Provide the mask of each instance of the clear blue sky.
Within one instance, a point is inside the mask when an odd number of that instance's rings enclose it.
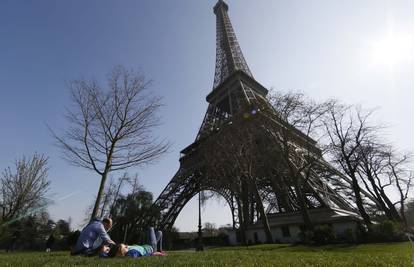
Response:
[[[14,164],[14,159],[37,152],[46,154],[50,159],[51,196],[57,203],[49,208],[54,219],[73,217],[75,227],[81,220],[86,206],[90,204],[99,184],[99,177],[93,173],[71,166],[62,160],[45,124],[55,129],[65,129],[64,107],[69,105],[69,96],[65,81],[81,78],[96,78],[104,83],[105,76],[114,65],[120,64],[140,70],[153,82],[152,90],[164,97],[165,106],[161,112],[164,124],[158,131],[159,136],[166,137],[174,143],[173,151],[155,165],[142,169],[129,170],[131,174],[138,171],[142,183],[156,197],[172,177],[178,168],[179,151],[194,140],[207,107],[205,97],[212,88],[215,58],[215,18],[212,9],[216,1],[178,0],[174,1],[156,0],[87,0],[58,1],[54,0],[1,0],[0,5],[0,169]],[[247,61],[256,79],[268,88],[300,90],[318,99],[335,97],[349,103],[360,103],[367,107],[380,107],[379,118],[392,126],[388,137],[404,149],[413,151],[412,134],[414,127],[412,123],[414,89],[414,1],[352,0],[348,1],[320,0],[309,1],[239,0],[228,0],[230,17]],[[229,209],[211,200],[205,209],[205,220],[221,225],[230,222]],[[182,230],[195,230],[197,224],[194,201],[190,201],[175,224]],[[73,193],[63,201],[58,200]]]

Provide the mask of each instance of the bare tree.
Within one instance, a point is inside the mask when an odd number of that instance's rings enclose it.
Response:
[[[141,75],[119,66],[113,69],[108,78],[108,90],[104,90],[96,81],[76,80],[69,83],[72,99],[72,106],[67,110],[66,117],[70,125],[66,131],[61,135],[51,132],[64,154],[65,159],[74,165],[82,167],[93,171],[100,175],[101,181],[92,213],[91,219],[97,215],[107,178],[110,172],[123,170],[132,167],[150,163],[157,159],[169,149],[169,143],[164,140],[159,140],[154,137],[154,129],[161,124],[157,112],[162,104],[160,98],[147,93],[149,82]]]
[[[388,162],[387,163],[388,170],[388,174],[390,178],[394,183],[396,188],[399,195],[399,199],[392,206],[399,205],[400,209],[400,215],[404,224],[405,228],[408,229],[408,222],[407,215],[406,204],[409,194],[412,190],[414,186],[414,175],[413,171],[409,168],[408,164],[410,163],[410,155],[405,154],[401,155],[396,155],[395,151],[391,150],[387,155]]]
[[[325,126],[329,139],[328,150],[335,164],[341,168],[351,179],[351,184],[358,209],[366,225],[369,226],[372,224],[371,219],[364,205],[364,196],[358,178],[358,169],[361,163],[361,153],[359,153],[364,145],[374,139],[376,131],[379,131],[378,126],[370,125],[369,119],[373,111],[366,112],[358,107],[353,107],[342,105],[338,103],[333,103],[325,121]]]
[[[273,141],[274,147],[280,152],[270,151],[271,155],[279,155],[277,160],[274,156],[267,158],[274,161],[273,167],[273,176],[278,178],[272,182],[276,194],[282,204],[283,202],[286,209],[295,202],[293,199],[287,200],[289,193],[285,191],[293,185],[296,191],[291,193],[291,195],[295,194],[297,204],[301,211],[306,228],[312,229],[313,225],[309,214],[306,193],[314,190],[309,185],[309,181],[322,156],[321,151],[316,147],[317,143],[323,136],[323,117],[329,110],[331,105],[331,101],[317,102],[298,92],[291,92],[283,93],[279,91],[272,91],[268,97],[272,107],[276,112],[281,121],[266,125],[273,137]],[[287,170],[287,175],[280,172],[281,163],[283,169]],[[323,202],[320,198],[317,202]],[[274,163],[279,161],[279,165]],[[315,197],[319,197],[316,193]]]
[[[370,194],[375,198],[378,208],[383,212],[389,220],[393,220],[399,222],[402,220],[400,215],[395,205],[392,201],[387,192],[389,188],[395,188],[396,184],[400,184],[398,179],[400,178],[399,174],[400,172],[398,163],[394,161],[397,156],[392,150],[390,145],[384,144],[373,139],[371,140],[365,140],[364,144],[361,145],[357,151],[358,157],[360,159],[359,166],[357,169],[357,173],[359,180],[365,187]]]
[[[9,167],[4,170],[0,182],[0,204],[2,208],[2,213],[0,222],[6,222],[24,215],[33,210],[41,209],[45,207],[48,201],[46,195],[49,189],[50,182],[47,178],[48,175],[47,158],[43,155],[34,154],[31,158],[23,157],[15,162],[15,170]]]
[[[127,180],[128,183],[131,187],[131,194],[134,194],[140,191],[145,191],[144,187],[140,184],[138,174],[136,174],[133,176],[134,177]]]
[[[342,105],[337,103],[333,103],[328,116],[325,121],[326,130],[329,138],[328,151],[330,152],[331,158],[351,179],[351,184],[358,209],[366,225],[370,227],[372,219],[367,209],[370,206],[375,205],[377,211],[378,209],[390,220],[406,223],[405,208],[405,202],[412,186],[412,179],[413,174],[408,165],[410,156],[398,154],[391,144],[387,143],[382,134],[383,126],[377,123],[373,123],[372,117],[373,111],[365,111],[359,107]],[[399,195],[398,200],[393,202],[393,199],[389,193],[395,190]]]
[[[110,215],[110,212],[119,196],[120,196],[121,191],[125,183],[130,183],[130,179],[128,174],[126,172],[115,181],[112,177],[110,180],[109,184],[107,185],[103,195],[103,200],[100,209],[100,216],[98,217],[102,218],[107,215]]]
[[[225,191],[228,190],[232,192],[237,203],[239,220],[242,237],[242,242],[245,243],[245,228],[249,223],[253,223],[255,210],[257,210],[260,219],[263,225],[266,236],[266,242],[271,243],[272,237],[269,224],[262,197],[260,193],[260,178],[257,169],[259,165],[257,161],[257,156],[259,152],[257,144],[257,130],[253,121],[240,117],[234,117],[230,124],[222,127],[219,134],[212,136],[206,140],[203,146],[200,150],[206,178],[205,183],[213,185],[217,189]]]
[[[323,117],[330,109],[333,102],[332,100],[326,101],[316,101],[311,99],[301,92],[288,92],[284,93],[280,91],[274,91],[272,90],[268,96],[269,101],[274,109],[276,110],[278,116],[285,122],[299,130],[305,135],[312,138],[317,141],[324,135],[323,130]]]

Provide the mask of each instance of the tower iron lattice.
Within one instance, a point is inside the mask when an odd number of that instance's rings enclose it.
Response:
[[[216,192],[224,198],[228,204],[233,217],[233,227],[238,229],[240,218],[240,206],[238,202],[237,195],[230,187],[220,186],[203,174],[203,162],[199,154],[199,149],[207,139],[216,138],[220,133],[220,129],[241,117],[248,111],[258,115],[273,129],[287,129],[293,137],[292,142],[298,149],[305,148],[317,159],[317,164],[329,171],[329,177],[321,177],[320,173],[312,170],[304,188],[306,204],[310,209],[323,208],[340,210],[356,214],[352,202],[341,194],[342,189],[346,191],[346,187],[339,181],[346,178],[324,161],[315,141],[281,119],[266,98],[268,90],[254,79],[244,57],[237,39],[228,14],[228,6],[223,0],[219,0],[214,7],[214,12],[216,16],[216,63],[213,90],[205,97],[209,104],[201,126],[194,142],[181,151],[180,168],[158,197],[154,204],[162,213],[157,223],[159,228],[171,229],[177,217],[188,201],[201,191],[208,190]],[[260,194],[266,204],[266,212],[270,214],[296,212],[300,210],[297,197],[289,184],[283,189],[276,183],[271,194],[264,186],[260,188]],[[335,182],[329,182],[334,175],[342,179],[334,179]],[[278,135],[277,130],[273,130],[273,134]],[[254,199],[251,204],[255,206]],[[295,160],[305,160],[300,158]]]

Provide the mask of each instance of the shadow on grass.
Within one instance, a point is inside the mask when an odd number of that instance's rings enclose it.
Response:
[[[385,243],[363,244],[336,244],[316,246],[307,245],[299,244],[266,244],[250,246],[239,246],[225,247],[212,249],[212,251],[262,251],[295,252],[340,252],[344,253],[357,251],[362,252],[373,252],[375,251],[379,253],[389,251],[391,247],[393,249],[397,248],[405,250],[409,250],[412,248],[408,242],[399,242],[395,243]]]
[[[353,250],[359,246],[355,244],[339,244],[329,245],[313,246],[298,244],[262,244],[264,245],[244,246],[240,246],[224,247],[211,249],[209,250],[216,251],[226,251],[239,250],[237,251],[243,250],[250,251],[254,250],[265,251],[272,251],[295,252],[305,252],[328,251],[346,251]]]

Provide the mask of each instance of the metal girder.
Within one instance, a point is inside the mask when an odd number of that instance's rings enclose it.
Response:
[[[238,70],[240,70],[252,77],[253,76],[245,60],[227,12],[229,7],[223,1],[219,1],[214,9],[216,16],[216,65],[213,89],[222,83],[233,73]]]
[[[203,182],[202,176],[193,170],[188,170],[184,168],[180,168],[176,174],[157,199],[154,204],[161,212],[161,220],[157,223],[159,228],[166,229],[171,229],[176,219],[181,211],[188,201],[192,199],[195,195],[201,191],[213,191],[221,195],[225,199],[229,206],[232,213],[236,216],[237,214],[237,208],[234,204],[233,196],[230,190],[227,190],[222,188],[218,188],[213,185]],[[238,222],[238,219],[234,218],[233,222]]]

